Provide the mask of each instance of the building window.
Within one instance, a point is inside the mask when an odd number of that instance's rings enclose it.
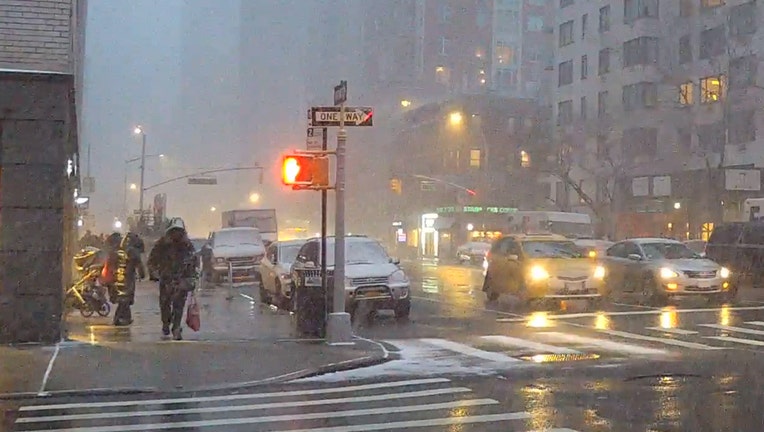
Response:
[[[543,31],[544,27],[544,22],[543,17],[538,16],[534,15],[529,15],[527,21],[527,31]]]
[[[450,74],[451,72],[449,68],[444,66],[437,66],[435,69],[435,73],[436,83],[448,86],[450,85]]]
[[[698,147],[703,150],[719,153],[725,148],[725,132],[723,122],[711,123],[713,124],[697,125]]]
[[[572,100],[567,100],[558,103],[558,120],[557,122],[559,126],[563,126],[571,124],[573,119],[573,104]]]
[[[517,84],[517,73],[515,70],[507,68],[498,68],[496,74],[496,78],[495,82],[498,88],[505,90],[512,90],[516,88]]]
[[[580,117],[583,121],[587,119],[587,98],[584,96],[580,98]]]
[[[583,55],[582,57],[581,55],[581,79],[586,79],[588,76],[588,59],[587,55]]]
[[[598,75],[604,75],[610,71],[610,49],[606,48],[599,51],[598,70]]]
[[[723,26],[719,26],[714,28],[702,31],[700,37],[700,48],[699,59],[707,59],[721,55],[725,53],[727,46],[725,27]]]
[[[636,109],[651,107],[655,106],[657,99],[657,87],[656,83],[644,82],[628,85],[622,87],[622,96],[624,108],[625,111],[630,111]]]
[[[610,30],[610,4],[599,9],[599,32],[601,33],[606,32]]]
[[[570,6],[574,4],[574,0],[560,0],[559,5],[560,3],[560,8],[564,8]]]
[[[598,93],[598,118],[603,118],[606,116],[607,112],[607,103],[608,93],[607,91],[603,91]]]
[[[677,143],[678,151],[685,153],[691,151],[692,147],[692,135],[690,129],[686,128],[679,128],[677,131]]]
[[[755,33],[757,29],[757,10],[755,2],[751,1],[731,8],[730,13],[730,34],[734,36],[741,36]]]
[[[440,55],[443,56],[447,56],[448,54],[448,50],[450,43],[449,39],[445,37],[441,37]]]
[[[745,144],[756,140],[755,110],[747,110],[730,113],[729,121],[730,124],[729,137],[730,144]]]
[[[442,4],[440,10],[440,22],[443,24],[447,24],[451,23],[452,15],[453,15],[453,11],[450,5],[448,4]]]
[[[582,40],[586,38],[587,27],[588,23],[588,14],[583,14],[582,17],[581,36]]]
[[[470,152],[470,167],[477,168],[481,167],[481,150],[477,149],[471,149]]]
[[[756,55],[750,55],[748,56],[740,57],[730,60],[729,67],[729,85],[730,89],[743,89],[754,85],[756,77],[758,73],[758,61]]]
[[[608,139],[607,135],[603,134],[598,134],[596,138],[596,144],[597,146],[596,151],[596,155],[598,159],[604,159],[608,157],[609,153],[608,143]]]
[[[701,7],[706,8],[711,8],[723,6],[726,2],[723,0],[701,0]]]
[[[692,15],[693,13],[696,0],[680,0],[680,16],[683,17],[688,17]]]
[[[630,23],[641,18],[658,18],[658,0],[624,0],[624,23]]]
[[[718,101],[725,97],[724,84],[725,86],[725,75],[717,75],[703,78],[700,79],[701,103],[713,103]]]
[[[574,43],[573,32],[574,21],[571,20],[561,24],[559,27],[559,46],[562,47]]]
[[[694,85],[692,81],[690,81],[680,85],[678,90],[678,101],[680,105],[685,106],[690,106],[694,104]]]
[[[627,159],[634,159],[639,157],[648,158],[654,158],[657,153],[657,128],[634,128],[623,131],[623,138],[622,147]]]
[[[520,157],[521,167],[526,168],[527,168],[531,166],[531,161],[530,154],[523,150],[520,153]]]
[[[503,66],[512,65],[516,64],[516,58],[515,54],[517,50],[513,47],[501,41],[498,41],[495,48],[496,62]]]
[[[646,65],[658,63],[658,38],[652,37],[640,37],[623,43],[624,58],[623,63],[623,68],[638,65]]]
[[[511,10],[501,9],[496,12],[496,31],[500,33],[517,33],[522,31],[519,11],[515,10]]]
[[[573,79],[573,62],[574,61],[570,60],[559,64],[558,69],[558,86],[562,86],[567,85],[572,83]]]
[[[679,63],[684,64],[692,62],[693,60],[691,41],[690,35],[686,35],[679,38]]]

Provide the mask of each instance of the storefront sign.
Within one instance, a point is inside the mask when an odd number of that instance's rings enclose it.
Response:
[[[471,206],[466,206],[460,207],[450,206],[448,207],[440,207],[436,209],[436,212],[440,214],[449,213],[480,213],[503,214],[507,214],[519,212],[517,208],[503,207],[493,207]]]

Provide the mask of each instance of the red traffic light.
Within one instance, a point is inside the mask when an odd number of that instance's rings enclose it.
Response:
[[[286,185],[292,186],[297,185],[312,185],[312,172],[311,168],[312,164],[312,157],[308,156],[294,155],[290,155],[283,158],[282,167],[282,182]]]

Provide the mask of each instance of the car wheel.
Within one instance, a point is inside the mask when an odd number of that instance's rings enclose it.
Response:
[[[283,286],[279,278],[274,280],[274,285],[276,288],[276,294],[278,299],[279,299],[278,303],[278,307],[284,310],[289,311],[291,307],[291,299],[285,295],[284,296]]]
[[[259,292],[260,302],[263,304],[267,304],[265,305],[271,304],[271,299],[269,294],[266,290],[263,284],[259,284]]]
[[[405,299],[403,300],[398,300],[394,307],[394,311],[396,319],[400,320],[404,320],[409,318],[410,313],[411,305],[410,299]]]
[[[482,291],[486,293],[487,300],[490,302],[494,302],[497,301],[500,295],[499,293],[492,289],[490,281],[490,275],[486,273],[483,286]]]
[[[662,306],[666,304],[667,298],[658,292],[658,286],[653,275],[648,274],[643,278],[641,286],[641,303],[650,306]]]

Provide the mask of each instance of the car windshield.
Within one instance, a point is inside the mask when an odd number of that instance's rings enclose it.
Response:
[[[346,241],[345,256],[345,262],[348,264],[385,264],[390,262],[389,256],[381,245],[374,241]],[[327,243],[327,265],[331,266],[334,265],[334,242]]]
[[[705,241],[690,241],[685,243],[686,246],[693,251],[698,254],[703,253],[705,249],[706,243]]]
[[[279,259],[280,263],[286,265],[290,265],[294,262],[297,255],[302,245],[297,245],[281,246],[279,253],[280,254]]]
[[[700,256],[685,245],[681,243],[643,243],[642,247],[647,258],[650,259],[666,259],[670,260],[675,259],[699,258]]]
[[[581,251],[573,242],[557,241],[527,241],[522,243],[525,254],[532,258],[578,258],[582,256]]]
[[[214,242],[216,247],[226,246],[249,245],[262,245],[262,239],[258,230],[254,229],[238,229],[234,230],[219,231],[215,234],[215,238]]]
[[[206,242],[206,240],[204,239],[192,239],[191,241],[196,251],[201,251]]]

